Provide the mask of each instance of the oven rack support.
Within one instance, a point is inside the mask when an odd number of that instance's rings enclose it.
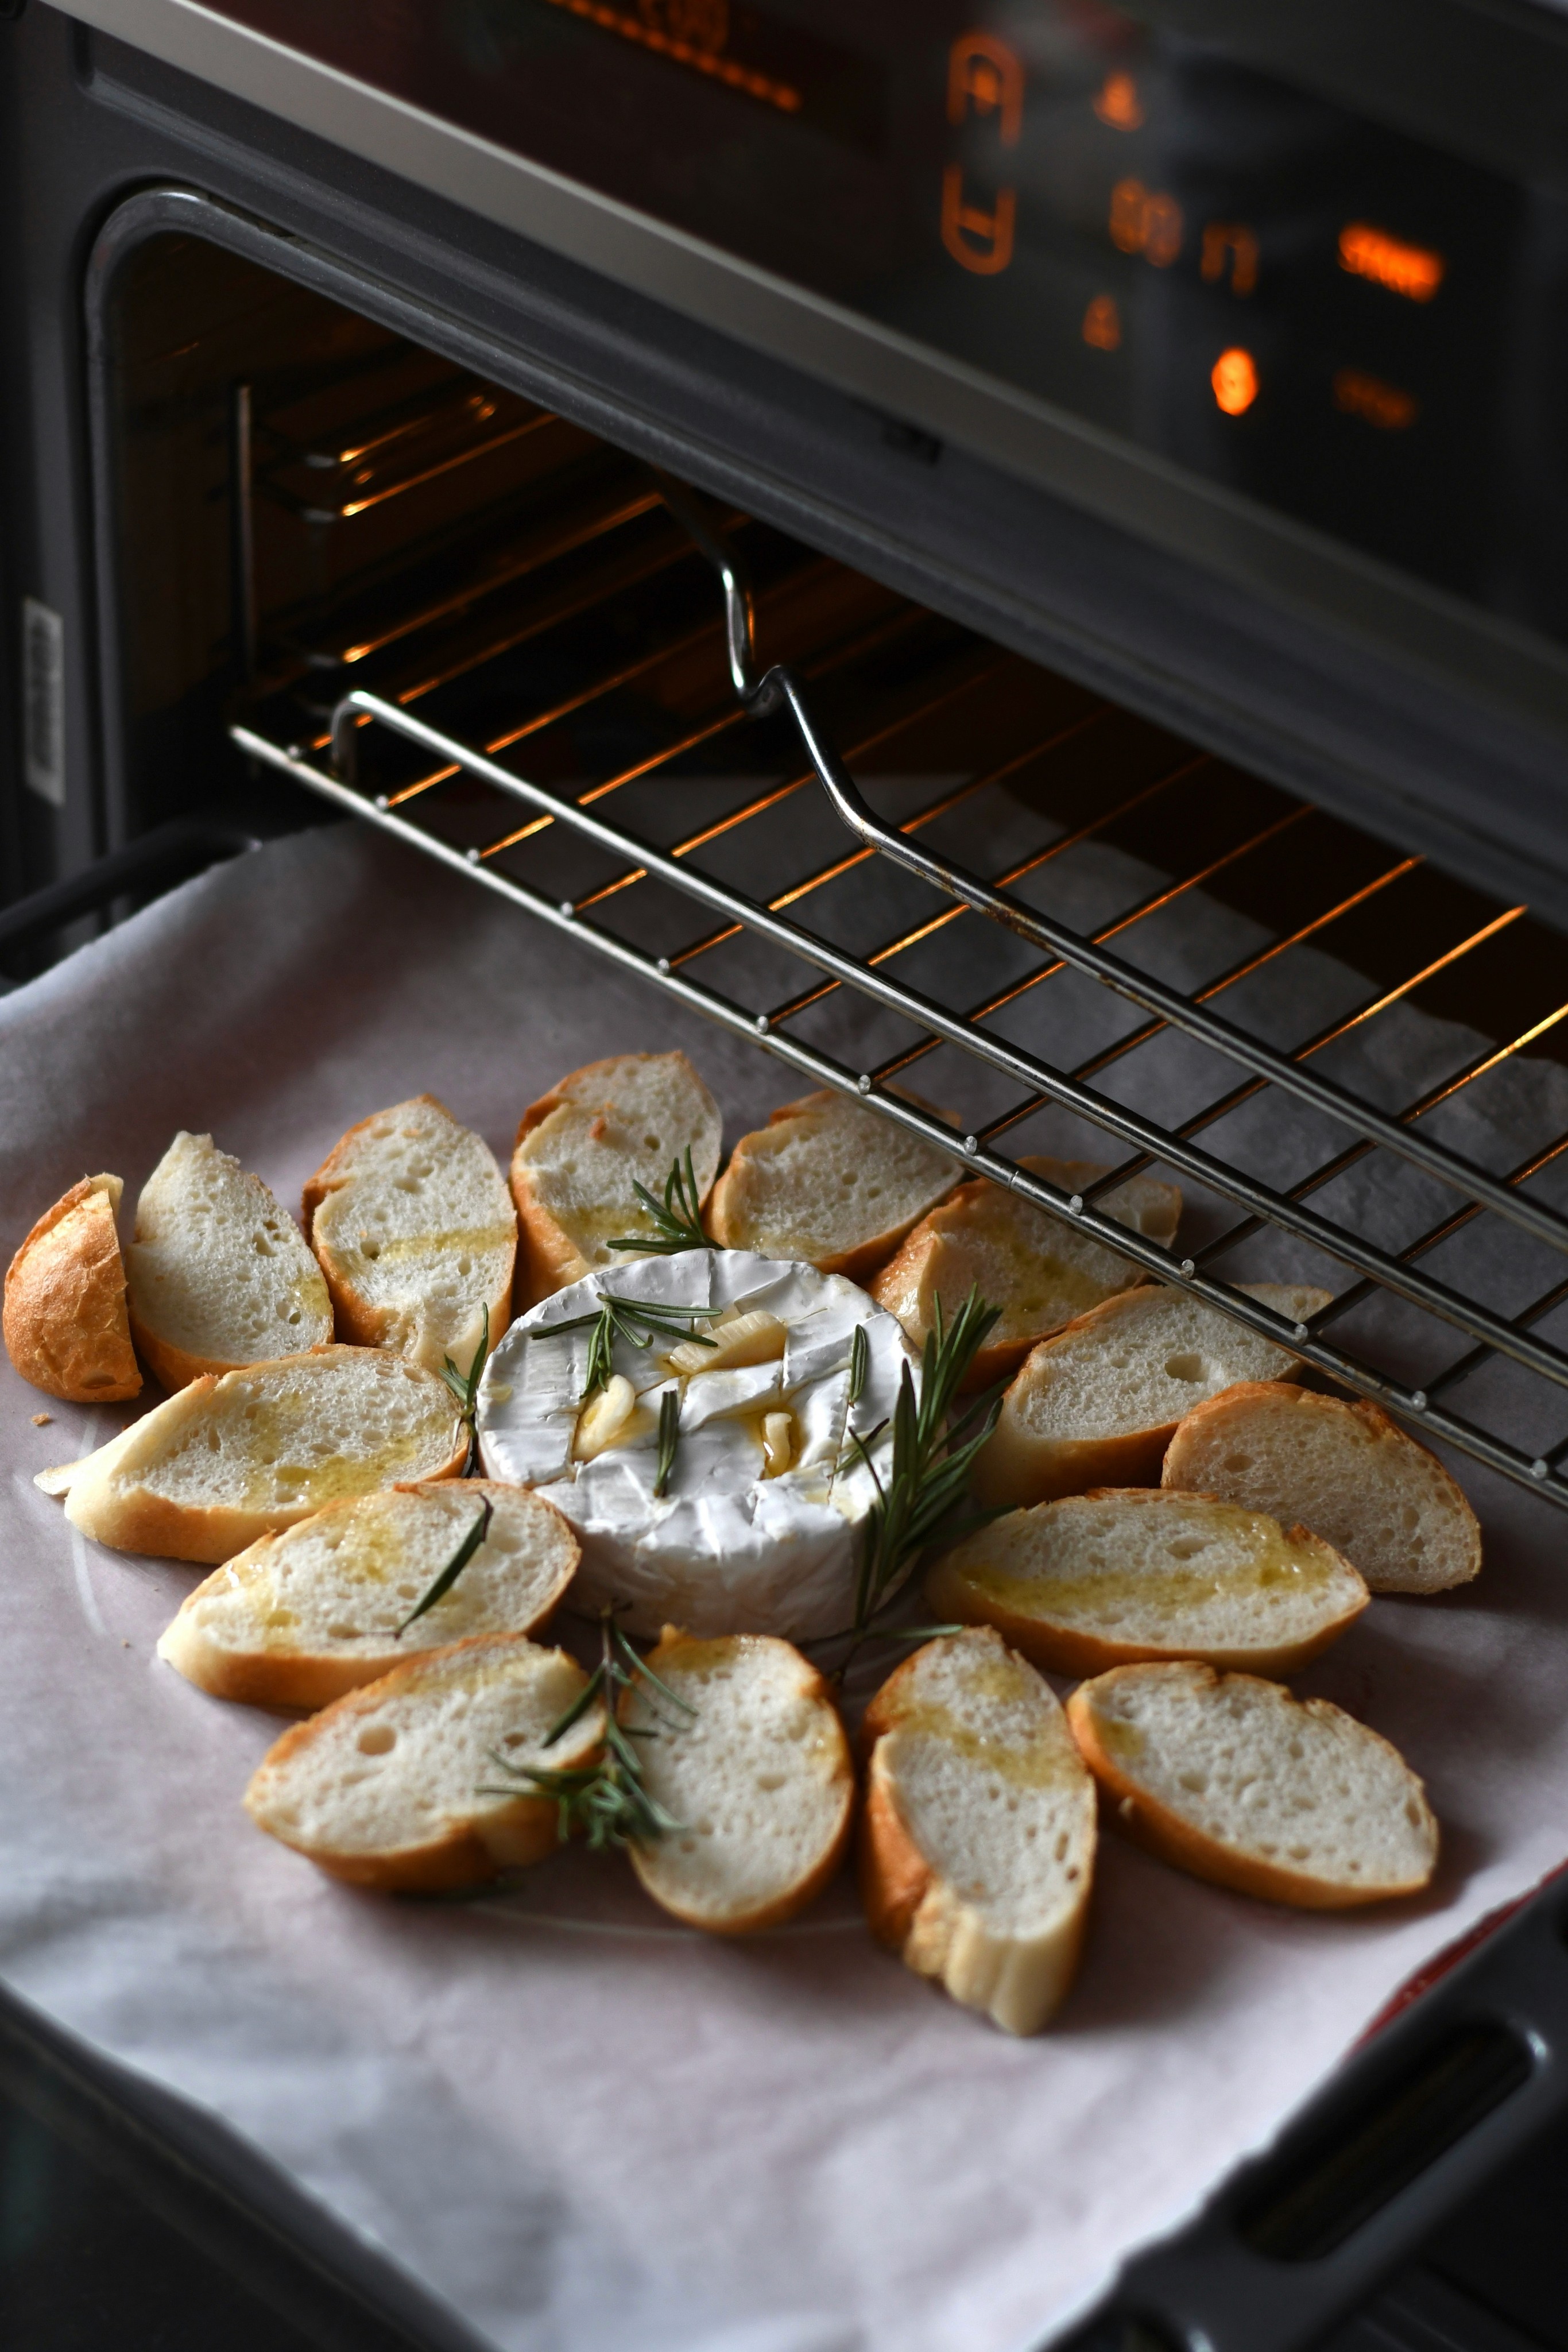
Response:
[[[1142,1265],[1158,1278],[1179,1286],[1413,1424],[1566,1509],[1568,1440],[1534,1457],[1330,1340],[1324,1328],[1350,1302],[1343,1293],[1307,1324],[1290,1324],[1244,1290],[1108,1218],[1096,1202],[1136,1169],[1159,1161],[1358,1272],[1357,1298],[1375,1286],[1439,1318],[1477,1343],[1466,1362],[1496,1352],[1557,1387],[1568,1388],[1568,1355],[1531,1333],[1543,1304],[1509,1320],[1422,1272],[1413,1260],[1435,1235],[1396,1256],[1303,1204],[1302,1193],[1367,1150],[1385,1149],[1460,1194],[1464,1205],[1435,1234],[1488,1210],[1560,1251],[1568,1251],[1568,1218],[1411,1129],[1412,1111],[1390,1116],[967,870],[933,857],[876,817],[813,716],[799,675],[784,665],[758,670],[752,596],[737,559],[698,500],[682,485],[655,474],[656,496],[714,570],[721,591],[725,656],[738,703],[756,717],[787,711],[816,779],[841,823],[864,847],[913,871],[924,883],[1097,981],[1151,1016],[1150,1028],[1173,1027],[1222,1055],[1243,1074],[1240,1087],[1177,1130],[1167,1129],[787,919],[366,688],[347,693],[332,712],[330,767],[239,723],[229,730],[239,750],[575,937],[815,1081],[866,1101],[869,1107]],[[756,1012],[633,947],[570,903],[554,900],[485,862],[486,852],[458,849],[357,786],[361,731],[369,723],[388,729],[438,760],[443,776],[467,775],[627,863],[628,877],[659,880],[912,1023],[932,1042],[949,1044],[1117,1137],[1133,1155],[1082,1194],[1069,1194],[992,1148],[988,1133],[962,1135],[883,1083],[893,1073],[855,1071]],[[1275,1087],[1352,1130],[1355,1143],[1289,1193],[1271,1189],[1191,1141],[1191,1131],[1264,1087]]]

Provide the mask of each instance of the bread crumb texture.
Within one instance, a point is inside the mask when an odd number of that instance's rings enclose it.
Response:
[[[528,1250],[525,1304],[533,1304],[598,1267],[624,1263],[637,1253],[612,1251],[611,1240],[639,1235],[657,1239],[657,1227],[634,1190],[638,1182],[661,1200],[673,1166],[690,1154],[699,1201],[706,1200],[717,1170],[722,1135],[722,1117],[706,1084],[684,1053],[613,1056],[569,1074],[524,1113],[511,1164],[511,1187]]]
[[[896,1671],[872,1703],[864,1729],[873,1745],[862,1860],[862,1886],[874,1929],[918,1972],[937,1979],[955,1998],[1019,2034],[1039,2031],[1063,1998],[1075,1967],[1092,1874],[1095,1842],[1095,1791],[1050,1686],[988,1627],[929,1643]]]
[[[1437,1457],[1369,1402],[1349,1402],[1285,1383],[1249,1383],[1224,1392],[1184,1420],[1172,1440],[1162,1476],[1167,1487],[1202,1490],[1305,1524],[1345,1555],[1375,1591],[1426,1592],[1444,1590],[1474,1579],[1482,1564],[1480,1527],[1461,1488]]]
[[[1172,1286],[1145,1286],[1111,1298],[1033,1349],[1006,1393],[997,1430],[977,1464],[976,1492],[985,1504],[1031,1503],[1101,1484],[1156,1484],[1165,1446],[1179,1421],[1200,1401],[1240,1381],[1276,1380],[1297,1361],[1292,1353]],[[1330,1293],[1308,1286],[1243,1285],[1250,1295],[1294,1324],[1329,1302]]]
[[[1278,1683],[1193,1664],[1126,1665],[1082,1685],[1070,1701],[1070,1717],[1090,1765],[1114,1796],[1131,1801],[1124,1823],[1166,1858],[1236,1889],[1311,1907],[1341,1907],[1411,1893],[1427,1885],[1436,1863],[1439,1835],[1420,1780],[1388,1742],[1338,1707],[1322,1699],[1298,1700]]]
[[[311,1240],[329,1287],[342,1338],[402,1352],[435,1371],[449,1354],[460,1370],[467,1371],[487,1321],[491,1341],[499,1338],[510,1317],[517,1222],[499,1166],[481,1137],[460,1125],[436,1098],[423,1095],[375,1114],[348,1131],[305,1188],[304,1205]]]
[[[1204,1496],[1129,1488],[1077,1496],[1009,1514],[979,1531],[940,1560],[927,1577],[926,1595],[935,1614],[993,1623],[1040,1666],[1072,1675],[1142,1657],[1192,1657],[1278,1672],[1305,1663],[1365,1609],[1369,1598],[1364,1581],[1330,1545],[1299,1527],[1287,1531],[1271,1516]]]
[[[681,1825],[657,1841],[631,1850],[637,1876],[654,1900],[691,1926],[722,1933],[742,1933],[779,1925],[810,1903],[834,1871],[848,1843],[855,1784],[848,1745],[832,1697],[818,1671],[785,1640],[748,1633],[697,1642],[668,1631],[648,1663],[690,1714],[642,1686],[622,1704],[628,1727],[657,1730],[659,1738],[639,1742],[647,1791]]]
[[[187,1597],[159,1644],[160,1654],[203,1688],[256,1705],[319,1706],[427,1650],[482,1635],[530,1633],[560,1599],[576,1568],[579,1548],[567,1523],[549,1505],[523,1490],[482,1481],[446,1480],[380,1492],[336,1503],[280,1534],[266,1536],[219,1569]],[[414,1623],[404,1622],[459,1550],[489,1503],[492,1514],[486,1534],[452,1587]]]
[[[984,1387],[1016,1364],[1027,1349],[1080,1315],[1145,1278],[1137,1265],[1080,1229],[988,1180],[965,1184],[918,1223],[873,1286],[873,1297],[897,1315],[914,1343],[923,1345],[939,1304],[949,1323],[973,1288],[1002,1311],[967,1385]],[[1174,1239],[1182,1200],[1178,1189],[1140,1176],[1104,1196],[1097,1204],[1103,1213],[1166,1245]],[[1036,1156],[1019,1163],[1072,1196],[1109,1172],[1099,1163],[1060,1160]]]
[[[411,1480],[449,1475],[461,1465],[465,1447],[445,1384],[414,1363],[371,1349],[334,1346],[193,1382],[76,1468],[70,1486],[67,1516],[84,1532],[118,1548],[214,1562],[339,1499]]]
[[[122,1401],[139,1394],[142,1377],[132,1349],[126,1302],[126,1280],[116,1225],[122,1180],[108,1173],[83,1178],[57,1201],[34,1225],[11,1261],[5,1281],[3,1323],[5,1349],[16,1370],[31,1384],[65,1402],[95,1402]]]
[[[333,1338],[333,1318],[326,1284],[297,1225],[260,1179],[214,1145],[212,1136],[179,1132],[141,1190],[126,1260],[132,1332],[152,1370],[167,1387],[176,1388],[204,1372],[219,1372],[322,1346]]]
[[[722,1245],[810,1264],[820,1270],[866,1279],[888,1257],[915,1221],[953,1190],[958,1171],[952,1156],[849,1097],[826,1089],[775,1110],[768,1126],[741,1138],[715,1192],[708,1228]]]
[[[256,1824],[337,1875],[376,1887],[434,1888],[482,1881],[501,1868],[538,1859],[558,1843],[554,1801],[510,1789],[503,1764],[565,1769],[591,1759],[602,1740],[602,1717],[594,1709],[549,1748],[545,1737],[582,1691],[587,1678],[570,1656],[517,1637],[493,1637],[453,1646],[411,1662],[284,1734],[253,1776],[244,1801]]]

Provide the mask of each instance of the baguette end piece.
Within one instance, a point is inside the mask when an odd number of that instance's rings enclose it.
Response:
[[[7,1355],[17,1372],[32,1385],[64,1402],[95,1403],[127,1401],[140,1393],[143,1379],[133,1350],[126,1297],[126,1275],[115,1223],[123,1184],[119,1175],[100,1173],[78,1181],[35,1223],[12,1259],[4,1282],[3,1333]]]

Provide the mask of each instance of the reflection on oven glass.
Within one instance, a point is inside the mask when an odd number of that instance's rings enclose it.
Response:
[[[1559,200],[1114,9],[1057,0],[865,0],[852,12],[813,0],[221,0],[227,13],[980,371],[1161,460],[1508,617],[1568,637],[1563,546],[1561,302],[1568,221]]]

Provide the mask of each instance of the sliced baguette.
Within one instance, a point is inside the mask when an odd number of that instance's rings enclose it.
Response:
[[[11,1261],[4,1284],[4,1342],[14,1369],[31,1384],[63,1401],[99,1403],[137,1396],[143,1381],[132,1348],[126,1307],[126,1278],[115,1223],[123,1185],[117,1175],[100,1174],[79,1180],[36,1223]]]
[[[419,1366],[377,1350],[334,1346],[192,1382],[72,1469],[66,1515],[81,1532],[116,1549],[211,1564],[225,1561],[266,1534],[290,1527],[335,1500],[404,1482],[456,1475],[466,1457],[466,1438],[445,1384]]]
[[[1173,1435],[1161,1476],[1167,1489],[1198,1489],[1310,1527],[1350,1559],[1374,1591],[1427,1593],[1473,1580],[1482,1564],[1480,1527],[1461,1488],[1437,1458],[1370,1402],[1345,1402],[1282,1382],[1249,1381],[1229,1388],[1187,1414]]]
[[[936,1618],[994,1625],[1009,1643],[1042,1668],[1070,1676],[1094,1675],[1121,1664],[1187,1658],[1270,1675],[1294,1673],[1336,1639],[1369,1604],[1362,1578],[1331,1546],[1298,1525],[1285,1530],[1273,1517],[1207,1496],[1135,1488],[1095,1492],[1008,1514],[946,1554],[926,1576],[925,1595]]]
[[[1114,1806],[1118,1824],[1150,1851],[1203,1878],[1246,1894],[1309,1909],[1343,1908],[1418,1892],[1436,1868],[1439,1833],[1419,1780],[1388,1742],[1327,1700],[1299,1701],[1277,1683],[1186,1663],[1122,1666],[1081,1685],[1068,1703],[1069,1721],[1088,1764]]]
[[[592,1763],[603,1742],[604,1723],[595,1706],[549,1746],[545,1737],[586,1687],[585,1674],[563,1650],[541,1648],[521,1636],[493,1635],[458,1643],[412,1660],[287,1731],[270,1749],[246,1790],[245,1804],[256,1824],[340,1880],[383,1891],[439,1892],[486,1882],[501,1871],[542,1860],[559,1842],[558,1803],[520,1778],[530,1766],[567,1770]]]
[[[1092,1876],[1096,1832],[1094,1787],[1074,1748],[1060,1703],[1034,1669],[1008,1650],[998,1633],[988,1627],[930,1642],[900,1666],[873,1698],[862,1731],[870,1752],[860,1849],[861,1887],[873,1933],[918,1973],[938,1979],[952,1997],[1016,2034],[1033,2034],[1048,2022],[1070,1988],[1081,1948]]]
[[[883,1265],[919,1218],[953,1191],[960,1171],[950,1155],[844,1095],[825,1089],[775,1109],[767,1126],[741,1138],[714,1191],[706,1224],[720,1245],[811,1265],[862,1282]]]
[[[383,1675],[419,1653],[482,1635],[534,1633],[559,1602],[576,1568],[580,1549],[569,1524],[549,1504],[525,1490],[482,1481],[448,1480],[399,1487],[338,1502],[282,1533],[266,1536],[219,1569],[186,1598],[157,1645],[160,1655],[194,1684],[218,1697],[265,1706],[315,1709]],[[479,1524],[486,1502],[492,1513],[486,1534],[447,1591],[416,1622],[404,1623]]]
[[[589,1065],[564,1076],[523,1114],[509,1175],[527,1258],[519,1286],[519,1312],[604,1265],[624,1263],[637,1253],[612,1251],[610,1240],[645,1234],[653,1240],[657,1229],[634,1188],[638,1183],[661,1199],[672,1170],[689,1152],[700,1202],[706,1201],[718,1166],[723,1118],[705,1083],[684,1053],[625,1055]]]
[[[1173,1286],[1147,1286],[1113,1297],[1033,1349],[1006,1392],[996,1430],[976,1462],[975,1496],[988,1508],[1035,1503],[1097,1487],[1157,1485],[1163,1456],[1178,1423],[1196,1403],[1239,1381],[1280,1378],[1299,1359]],[[1331,1293],[1303,1286],[1249,1284],[1241,1286],[1290,1322],[1301,1322],[1329,1302]]]
[[[425,1094],[373,1115],[349,1129],[304,1188],[303,1213],[344,1340],[391,1349],[438,1372],[449,1355],[460,1372],[467,1372],[486,1325],[492,1344],[509,1322],[517,1230],[512,1203],[496,1159],[479,1136],[458,1124],[440,1102]]]
[[[972,1290],[1003,1312],[966,1377],[966,1389],[983,1389],[1011,1374],[1031,1347],[1085,1311],[1146,1278],[1138,1266],[1088,1234],[987,1179],[967,1183],[919,1222],[870,1286],[873,1297],[897,1317],[915,1347],[924,1347],[938,1300],[948,1324]],[[1179,1189],[1140,1176],[1115,1189],[1096,1204],[1105,1214],[1166,1246],[1174,1238],[1182,1205]],[[1035,1156],[1019,1163],[1073,1196],[1108,1172],[1103,1165]]]
[[[833,1875],[847,1847],[853,1811],[854,1778],[848,1743],[829,1688],[818,1670],[785,1640],[749,1633],[698,1641],[668,1627],[647,1663],[688,1714],[641,1684],[621,1702],[622,1722],[660,1735],[639,1743],[646,1790],[680,1827],[629,1850],[637,1876],[654,1902],[687,1925],[716,1934],[737,1935],[778,1926],[804,1909]]]
[[[136,1346],[153,1376],[171,1392],[204,1374],[216,1374],[325,1345],[334,1337],[332,1307],[322,1276],[298,1229],[260,1178],[245,1171],[236,1158],[216,1149],[211,1136],[179,1132],[141,1190],[126,1258],[130,1325]]]

